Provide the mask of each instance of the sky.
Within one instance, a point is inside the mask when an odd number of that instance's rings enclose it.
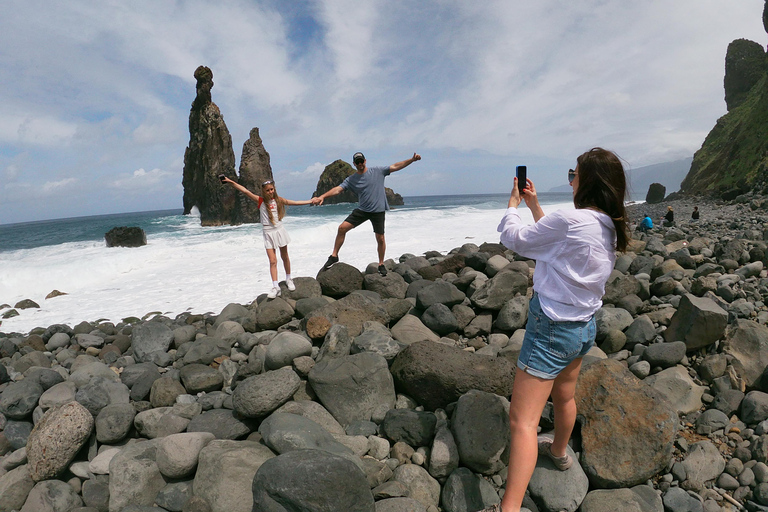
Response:
[[[203,64],[214,73],[213,101],[219,106],[232,138],[237,164],[251,128],[259,128],[280,194],[290,199],[309,199],[324,167],[339,158],[349,162],[354,151],[365,152],[369,165],[388,165],[419,153],[424,159],[388,178],[387,185],[403,196],[507,192],[517,165],[528,165],[528,175],[541,191],[566,183],[566,172],[579,154],[597,145],[616,151],[630,169],[691,157],[726,108],[723,87],[725,53],[730,42],[742,37],[766,45],[768,38],[762,24],[763,0],[650,0],[638,3],[621,0],[486,0],[480,3],[463,0],[189,0],[66,0],[5,0],[0,10],[0,62],[6,78],[0,83],[0,224],[111,213],[182,208],[183,156],[189,141],[188,118],[195,91],[194,69]]]

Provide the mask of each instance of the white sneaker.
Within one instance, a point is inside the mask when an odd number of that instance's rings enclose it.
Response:
[[[277,298],[275,297],[280,296],[281,292],[279,288],[277,287],[273,287],[267,295],[267,298],[272,299]]]
[[[295,291],[296,289],[296,287],[292,279],[286,279],[286,285],[288,290],[291,291]]]

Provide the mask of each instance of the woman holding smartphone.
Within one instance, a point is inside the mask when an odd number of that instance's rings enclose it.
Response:
[[[224,184],[228,183],[258,204],[262,226],[264,242],[270,265],[270,273],[273,285],[267,296],[270,300],[281,294],[278,281],[276,250],[279,249],[286,275],[286,285],[289,291],[295,290],[295,286],[292,280],[290,260],[288,254],[288,245],[290,238],[282,224],[282,220],[285,214],[285,205],[303,205],[310,204],[312,200],[298,201],[291,200],[278,196],[273,180],[268,180],[262,183],[262,196],[255,194],[246,188],[221,174],[220,181]]]
[[[568,470],[573,462],[566,449],[576,418],[575,388],[583,357],[594,344],[596,332],[594,314],[601,306],[606,282],[614,266],[616,250],[624,251],[629,240],[624,203],[626,191],[626,179],[622,163],[614,153],[600,148],[593,148],[578,157],[576,169],[569,171],[568,177],[573,189],[574,210],[561,210],[545,215],[539,203],[533,182],[529,179],[521,194],[516,178],[505,214],[498,228],[503,244],[520,255],[536,260],[533,297],[530,302],[527,325],[510,402],[511,447],[505,492],[502,502],[486,508],[484,512],[519,512],[525,492],[536,465],[538,453],[547,456],[559,470]],[[543,409],[550,395],[554,406],[555,438],[537,437],[537,429]],[[535,220],[534,225],[524,225],[516,210],[524,199]]]

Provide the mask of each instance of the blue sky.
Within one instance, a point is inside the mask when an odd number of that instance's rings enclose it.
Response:
[[[596,145],[615,150],[632,168],[690,157],[726,109],[722,84],[727,44],[740,37],[766,44],[768,38],[761,23],[763,0],[689,0],[634,2],[623,0],[518,0],[364,1],[354,0],[90,1],[6,0],[0,12],[0,60],[6,79],[0,83],[0,223],[181,207],[183,155],[189,140],[188,115],[195,92],[194,69],[202,64],[214,70],[213,96],[231,132],[237,163],[251,127],[259,127],[281,194],[292,199],[309,198],[325,165],[339,158],[349,161],[354,151],[364,151],[371,165],[387,165],[419,152],[424,159],[389,179],[388,185],[404,196],[508,191],[515,166],[525,164],[540,191],[563,183],[578,154]]]

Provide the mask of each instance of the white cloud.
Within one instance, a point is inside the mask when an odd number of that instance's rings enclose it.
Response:
[[[48,196],[53,194],[57,194],[68,189],[74,188],[71,186],[75,184],[79,181],[75,178],[66,178],[61,180],[50,182],[52,181],[45,182],[40,189],[40,196]]]
[[[307,167],[304,171],[293,171],[289,172],[290,176],[304,179],[317,179],[322,173],[327,165],[317,162]]]
[[[171,177],[176,174],[157,168],[150,171],[141,168],[136,170],[131,174],[123,174],[117,179],[111,182],[110,185],[113,188],[128,191],[146,190],[147,188],[167,181]]]

